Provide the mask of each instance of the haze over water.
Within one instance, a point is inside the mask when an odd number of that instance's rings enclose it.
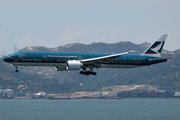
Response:
[[[127,119],[140,120],[176,120],[180,118],[180,113],[179,115],[180,107],[180,99],[119,99],[115,100],[101,99],[92,100],[86,99],[82,99],[60,100],[37,99],[36,99],[0,99],[0,119],[3,120],[51,120],[58,120],[56,119],[65,120],[129,120]]]

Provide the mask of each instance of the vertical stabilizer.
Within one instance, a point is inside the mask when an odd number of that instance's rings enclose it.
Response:
[[[169,34],[164,34],[156,41],[147,49],[141,54],[143,55],[147,55],[159,57],[163,47],[166,39],[168,35]]]

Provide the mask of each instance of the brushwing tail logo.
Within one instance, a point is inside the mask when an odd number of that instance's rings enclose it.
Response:
[[[150,47],[144,54],[160,54],[162,50],[164,43],[165,42],[156,42],[153,44],[154,45]]]
[[[150,49],[158,54],[159,53],[161,53],[164,43],[165,42],[161,42],[162,43],[158,43],[160,44],[155,47],[156,48],[152,48]]]

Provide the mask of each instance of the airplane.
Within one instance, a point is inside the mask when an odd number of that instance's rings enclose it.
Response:
[[[161,52],[168,34],[164,34],[140,55],[130,54],[128,54],[136,51],[132,51],[121,53],[116,54],[88,53],[72,53],[52,52],[19,52],[13,53],[4,58],[4,61],[15,66],[15,72],[18,72],[18,66],[48,66],[55,67],[55,71],[59,71],[80,70],[79,74],[88,75],[95,75],[98,73],[94,72],[94,68],[134,68],[144,66],[148,66],[154,64],[165,62],[169,59],[172,59],[170,58],[163,58],[159,56]]]

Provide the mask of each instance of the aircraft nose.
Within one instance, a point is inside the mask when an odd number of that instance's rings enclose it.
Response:
[[[4,59],[5,62],[8,62],[9,60],[8,56],[7,58],[6,56]]]

